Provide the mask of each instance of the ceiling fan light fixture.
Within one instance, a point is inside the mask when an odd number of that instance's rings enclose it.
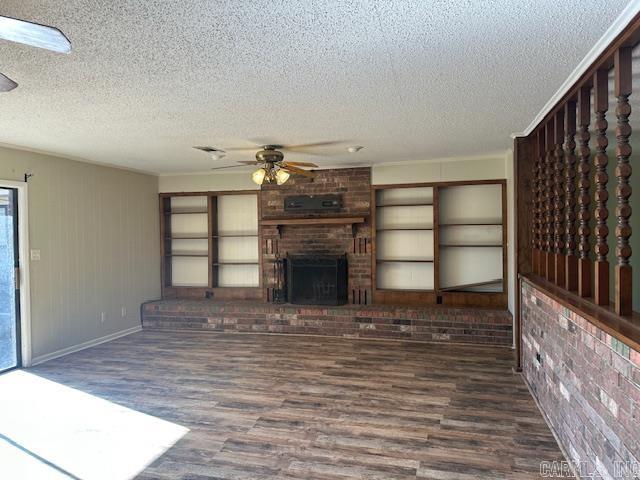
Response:
[[[252,177],[253,182],[260,186],[264,183],[265,178],[267,174],[267,172],[264,168],[260,168],[253,172]]]
[[[289,179],[290,175],[288,172],[282,169],[278,169],[278,170],[275,175],[277,185],[281,185],[283,184]]]

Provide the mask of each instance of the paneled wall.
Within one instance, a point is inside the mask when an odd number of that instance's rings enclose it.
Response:
[[[28,184],[29,208],[30,248],[40,250],[41,260],[31,262],[31,298],[32,352],[36,359],[73,346],[135,327],[140,325],[139,307],[142,302],[159,298],[160,290],[157,184],[156,177],[14,149],[0,148],[0,179],[22,181],[25,171],[33,174]]]

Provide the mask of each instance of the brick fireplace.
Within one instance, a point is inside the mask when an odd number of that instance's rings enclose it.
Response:
[[[272,263],[279,258],[284,258],[288,255],[299,256],[347,256],[347,295],[348,303],[357,304],[371,303],[371,230],[369,217],[371,198],[370,188],[371,182],[370,167],[333,170],[318,170],[314,179],[294,176],[284,185],[264,185],[260,197],[260,210],[261,220],[275,220],[285,218],[332,218],[363,217],[365,222],[361,223],[302,225],[261,225],[264,297],[269,301],[273,298],[273,291],[276,284],[275,271]],[[324,213],[294,212],[284,212],[284,201],[286,197],[300,195],[324,195],[335,194],[341,196],[342,204],[341,210]]]

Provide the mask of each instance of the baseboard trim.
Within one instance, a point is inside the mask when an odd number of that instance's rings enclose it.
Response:
[[[34,366],[66,355],[92,347],[104,343],[138,332],[142,331],[142,324],[134,327],[116,332],[105,336],[94,339],[44,355],[33,358],[30,366]]]

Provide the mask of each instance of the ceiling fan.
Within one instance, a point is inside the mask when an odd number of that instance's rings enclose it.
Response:
[[[332,141],[295,145],[267,144],[261,146],[259,151],[255,155],[256,161],[238,161],[239,165],[215,167],[211,170],[235,168],[247,165],[259,165],[258,169],[252,173],[252,179],[256,184],[261,185],[266,182],[281,185],[287,181],[292,173],[312,178],[316,175],[312,172],[299,167],[305,167],[318,168],[316,164],[308,162],[289,162],[284,160],[283,150],[292,152],[309,153],[309,149],[331,146],[342,143],[338,141]],[[229,148],[225,150],[207,146],[195,146],[196,149],[209,153],[213,159],[218,160],[225,156],[226,151],[253,151],[257,147],[245,147]]]
[[[69,53],[71,50],[71,44],[64,34],[57,28],[26,21],[3,16],[0,16],[0,39],[11,41],[49,50],[60,53]],[[0,72],[0,92],[7,92],[16,88],[18,84]]]

